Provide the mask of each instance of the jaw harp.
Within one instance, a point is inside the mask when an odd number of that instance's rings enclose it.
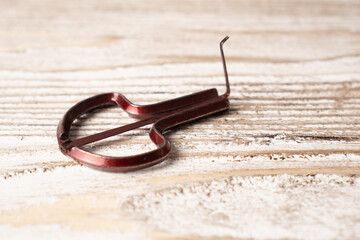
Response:
[[[151,166],[162,162],[170,152],[171,146],[170,142],[162,135],[166,130],[184,123],[222,111],[229,109],[230,105],[228,99],[230,92],[230,88],[225,59],[223,51],[223,45],[229,37],[225,37],[220,43],[220,48],[225,77],[226,83],[226,92],[220,96],[215,88],[210,89],[177,98],[154,104],[146,105],[138,105],[134,104],[121,94],[117,93],[107,93],[98,95],[84,100],[78,103],[68,110],[60,122],[57,129],[57,136],[59,147],[62,153],[71,157],[81,163],[93,168],[105,171],[116,172],[124,172],[131,171]],[[110,156],[105,156],[89,152],[78,147],[95,142],[128,131],[153,123],[149,136],[152,141],[157,147],[155,150],[131,156],[114,157]],[[76,119],[82,115],[94,109],[114,105],[120,107],[133,118],[139,119],[139,121],[123,126],[74,140],[70,139],[70,132],[71,126]]]

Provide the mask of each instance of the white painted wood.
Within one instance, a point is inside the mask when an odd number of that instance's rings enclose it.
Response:
[[[22,239],[30,237],[37,239],[96,239],[100,238],[115,239],[275,239],[355,239],[360,237],[360,179],[360,24],[360,2],[352,0],[340,1],[323,0],[314,2],[273,1],[141,1],[121,2],[112,0],[98,1],[43,1],[33,0],[22,2],[5,0],[0,3],[0,154],[0,239]],[[231,86],[230,111],[177,128],[167,134],[173,147],[169,158],[158,166],[127,174],[110,174],[89,169],[62,155],[58,149],[55,135],[58,122],[67,109],[80,100],[99,93],[115,91],[120,92],[136,103],[151,103],[214,87],[221,92],[225,90],[218,43],[226,35],[231,36],[225,47]],[[112,155],[134,154],[155,148],[147,136],[150,125],[140,129],[87,146],[90,151]],[[132,122],[120,109],[110,108],[84,116],[76,124],[72,132],[74,139]]]

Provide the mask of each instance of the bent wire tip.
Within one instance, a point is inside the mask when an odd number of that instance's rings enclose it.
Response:
[[[223,45],[229,38],[229,36],[226,36],[220,43],[220,45]]]
[[[220,48],[222,60],[223,65],[224,73],[226,84],[226,91],[224,95],[224,96],[228,97],[230,94],[230,86],[228,76],[226,64],[225,58],[223,50],[223,45],[229,38],[229,36],[226,36],[220,43]]]

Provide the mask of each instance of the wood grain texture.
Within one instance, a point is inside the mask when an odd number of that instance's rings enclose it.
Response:
[[[99,239],[253,239],[360,239],[360,35],[360,2],[355,0],[286,1],[282,0],[260,1],[241,0],[213,1],[198,0],[174,1],[117,1],[113,0],[69,1],[32,0],[26,1],[2,0],[0,7],[0,239],[23,239],[30,236],[36,239]],[[127,174],[110,174],[88,169],[61,154],[58,149],[55,134],[58,122],[68,108],[83,99],[104,92],[120,92],[136,103],[152,103],[215,87],[221,92],[225,90],[218,43],[226,35],[231,36],[225,47],[231,86],[231,110],[167,132],[173,148],[169,158],[158,166]],[[134,154],[155,148],[147,136],[150,125],[85,147],[94,152],[117,156]],[[72,138],[81,137],[132,122],[119,108],[108,108],[82,116],[74,125]]]

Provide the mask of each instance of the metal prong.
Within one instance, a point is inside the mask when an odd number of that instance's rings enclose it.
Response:
[[[230,86],[228,76],[226,64],[225,58],[223,50],[223,45],[229,38],[227,35],[220,43],[220,48],[222,60],[224,72],[226,83],[226,93],[224,94],[227,98],[230,94]]]

